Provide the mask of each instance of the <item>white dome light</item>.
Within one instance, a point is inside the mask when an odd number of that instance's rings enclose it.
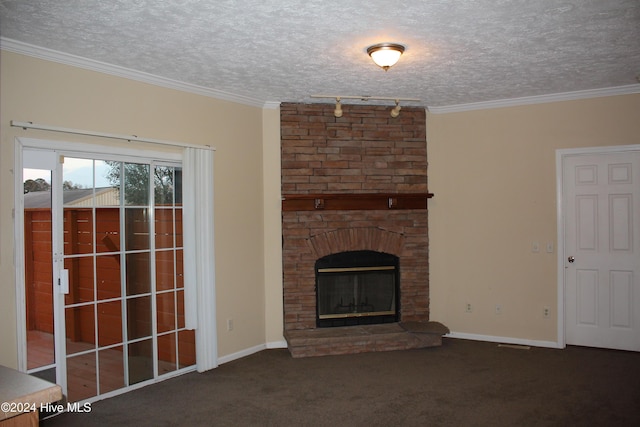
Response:
[[[390,43],[381,43],[368,47],[367,52],[375,63],[386,71],[392,66],[396,64],[405,49],[402,45]]]

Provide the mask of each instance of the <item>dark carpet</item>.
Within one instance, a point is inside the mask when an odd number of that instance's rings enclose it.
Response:
[[[445,339],[443,346],[426,349],[293,359],[286,349],[268,350],[223,365],[203,374],[191,373],[112,398],[93,403],[91,413],[65,413],[43,422],[43,426],[125,426],[129,425],[236,426],[640,426],[640,353],[573,347],[562,350],[537,348],[527,350],[502,347],[492,343]]]

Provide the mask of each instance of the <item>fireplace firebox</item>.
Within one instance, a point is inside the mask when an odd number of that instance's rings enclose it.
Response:
[[[349,251],[326,256],[316,261],[316,289],[317,327],[333,327],[397,322],[399,318],[399,257],[390,254],[372,251]]]

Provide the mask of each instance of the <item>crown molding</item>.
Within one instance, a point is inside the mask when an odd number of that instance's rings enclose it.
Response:
[[[281,104],[277,101],[266,101],[229,93],[162,77],[106,63],[37,46],[0,36],[0,49],[41,59],[142,82],[162,87],[241,104],[266,109],[277,109]],[[567,101],[610,96],[634,94],[640,93],[640,83],[617,87],[587,90],[526,97],[444,106],[426,106],[427,110],[431,113],[438,114],[497,108],[511,107],[552,102]]]
[[[427,107],[428,111],[436,114],[460,112],[476,110],[522,106],[527,105],[565,101],[570,101],[593,98],[612,96],[635,94],[640,93],[640,84],[632,84],[623,86],[608,88],[585,90],[544,95],[507,99],[490,101],[437,107],[433,106]]]
[[[0,37],[0,49],[36,58],[98,72],[176,90],[255,107],[263,108],[269,103],[265,101],[212,89],[179,81],[102,62],[37,46],[11,39]]]
[[[279,109],[281,104],[281,102],[275,101],[267,101],[263,104],[263,108],[266,109]]]

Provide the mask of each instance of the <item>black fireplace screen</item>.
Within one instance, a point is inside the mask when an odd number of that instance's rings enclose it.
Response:
[[[399,265],[397,257],[389,254],[371,251],[355,251],[330,255],[321,259],[316,262],[317,327],[325,327],[394,322],[398,321],[398,313]]]

